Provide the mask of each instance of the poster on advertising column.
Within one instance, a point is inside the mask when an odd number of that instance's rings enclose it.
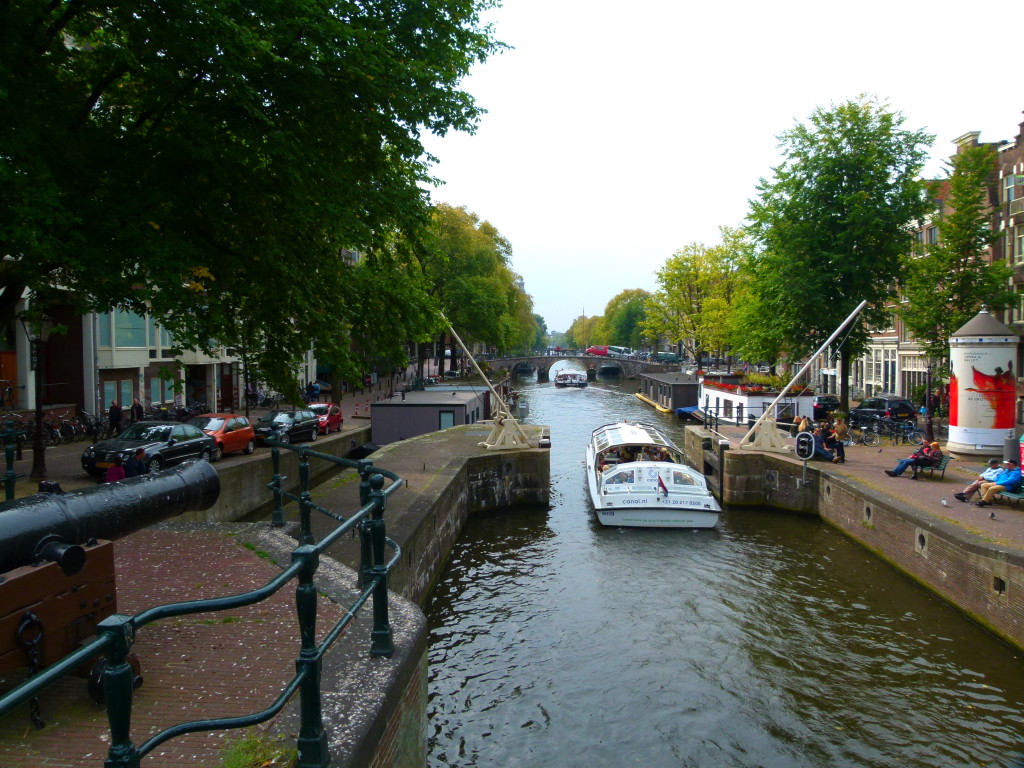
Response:
[[[1018,338],[1014,332],[983,311],[957,332],[951,340],[950,355],[949,443],[952,449],[980,451],[995,449],[1002,451],[1003,439],[1014,436],[1017,373],[1014,368]]]

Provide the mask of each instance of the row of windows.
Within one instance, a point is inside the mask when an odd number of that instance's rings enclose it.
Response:
[[[139,315],[119,309],[111,312],[97,314],[98,345],[102,348],[142,348],[153,347],[168,348],[174,346],[171,334],[154,323],[151,317]]]

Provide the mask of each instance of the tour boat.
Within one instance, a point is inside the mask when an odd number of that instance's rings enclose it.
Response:
[[[561,371],[556,374],[554,381],[555,386],[560,388],[564,387],[583,388],[588,387],[588,381],[586,373],[575,371]]]
[[[702,475],[683,463],[682,453],[658,427],[630,422],[619,422],[605,425],[595,430],[587,450],[586,463],[589,493],[599,521],[607,526],[686,528],[710,528],[716,526],[721,507],[709,490]]]

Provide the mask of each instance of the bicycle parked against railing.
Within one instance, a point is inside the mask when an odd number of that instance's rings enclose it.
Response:
[[[921,445],[923,441],[923,434],[914,422],[890,419],[878,419],[873,428],[880,436],[892,439],[894,445],[903,444]]]
[[[851,425],[849,431],[849,439],[845,444],[850,446],[860,444],[870,447],[877,446],[880,442],[880,438],[878,433],[872,429],[866,429],[859,425],[853,426]]]

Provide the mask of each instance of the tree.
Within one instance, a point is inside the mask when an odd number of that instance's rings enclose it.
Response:
[[[650,293],[642,289],[627,289],[612,298],[605,307],[602,326],[606,335],[603,340],[607,343],[637,349],[642,346],[645,336],[641,327],[646,317],[645,301],[650,297]]]
[[[995,150],[989,146],[962,147],[952,159],[947,172],[945,207],[948,211],[937,219],[938,242],[927,245],[924,253],[908,253],[905,257],[906,276],[901,290],[907,301],[898,310],[907,328],[929,357],[941,361],[948,358],[950,336],[986,306],[991,310],[1000,310],[1008,306],[1015,296],[1008,286],[1014,270],[1004,261],[988,262],[989,247],[1001,234],[991,227],[988,209],[987,188],[996,166]]]
[[[904,130],[904,118],[873,99],[862,97],[827,109],[819,108],[810,116],[808,125],[798,125],[780,136],[783,158],[770,181],[761,179],[758,198],[752,201],[748,219],[759,250],[749,263],[752,306],[745,313],[749,322],[758,326],[745,348],[748,359],[764,358],[771,351],[784,351],[797,360],[822,344],[863,299],[869,304],[840,348],[841,402],[847,408],[850,360],[867,346],[868,328],[888,325],[888,304],[902,276],[905,255],[912,247],[914,226],[930,210],[925,185],[919,176],[932,137],[922,131]]]
[[[504,348],[527,346],[537,333],[531,299],[519,286],[520,280],[510,267],[511,246],[495,227],[466,209],[441,203],[434,207],[429,237],[419,246],[418,255],[424,288],[438,311],[433,326],[442,346],[446,345],[447,325],[441,318],[441,312],[466,342],[477,341]]]
[[[279,387],[294,381],[294,367],[311,344],[335,361],[350,359],[354,328],[387,327],[395,313],[383,301],[362,301],[363,274],[344,254],[351,248],[365,254],[364,272],[392,281],[403,278],[389,249],[396,232],[408,234],[427,223],[428,160],[419,137],[422,131],[473,130],[481,110],[457,84],[474,64],[501,49],[479,17],[492,0],[427,0],[414,4],[383,0],[240,4],[193,0],[165,5],[46,3],[30,0],[0,5],[0,226],[0,314],[9,320],[25,292],[42,297],[56,284],[80,310],[119,308],[153,316],[184,347],[203,349],[238,338],[241,325],[256,343],[249,350],[254,365]]]

